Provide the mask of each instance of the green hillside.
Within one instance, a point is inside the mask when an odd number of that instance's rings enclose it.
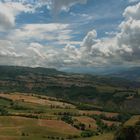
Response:
[[[66,73],[55,70],[56,69],[38,68],[19,67],[13,66],[0,66],[0,92],[24,92],[31,93],[42,94],[54,97],[61,98],[70,102],[77,102],[79,107],[79,108],[94,109],[98,106],[99,108],[103,108],[109,111],[113,111],[114,109],[120,112],[124,110],[128,112],[135,113],[140,113],[140,96],[139,92],[140,86],[139,82],[126,80],[121,78],[115,78],[107,76],[97,76],[80,74]],[[133,104],[133,109],[132,107]]]

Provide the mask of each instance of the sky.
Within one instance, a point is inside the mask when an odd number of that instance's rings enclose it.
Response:
[[[41,67],[63,69],[63,70],[72,69],[92,69],[97,67],[101,68],[112,67],[122,67],[139,66],[140,62],[140,0],[0,0],[0,65],[13,65],[20,66]]]

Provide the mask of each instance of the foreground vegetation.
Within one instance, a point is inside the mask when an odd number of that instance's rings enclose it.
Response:
[[[67,102],[60,99],[55,98],[42,95],[31,94],[19,93],[1,93],[0,96],[0,139],[5,140],[34,140],[42,140],[46,139],[50,140],[54,139],[59,140],[65,140],[69,139],[76,140],[81,140],[85,139],[86,140],[113,140],[115,131],[119,128],[121,129],[122,126],[134,121],[129,120],[134,114],[125,114],[117,112],[109,112],[98,110],[84,110],[80,110],[76,104],[71,104]]]

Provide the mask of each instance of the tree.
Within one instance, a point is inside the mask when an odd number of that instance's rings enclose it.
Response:
[[[84,137],[89,137],[93,136],[94,133],[92,131],[88,130],[81,132],[81,136]]]
[[[114,140],[140,140],[140,126],[138,125],[134,126],[129,126],[121,128],[121,129],[116,132]]]

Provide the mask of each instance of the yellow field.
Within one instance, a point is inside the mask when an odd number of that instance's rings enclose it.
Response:
[[[50,105],[58,106],[62,108],[66,108],[66,107],[70,108],[74,108],[76,107],[70,104],[57,101],[52,101],[46,98],[47,99],[41,99],[37,97],[25,94],[21,93],[23,94],[20,93],[19,95],[18,93],[4,94],[1,93],[0,96],[1,97],[7,98],[12,100],[15,101],[20,101],[25,102],[38,104],[43,105],[52,106]]]
[[[35,136],[40,137],[45,135],[46,136],[51,136],[55,135],[58,136],[75,135],[80,135],[80,131],[68,124],[62,121],[58,120],[54,120],[36,119],[22,117],[10,116],[1,116],[0,119],[0,137],[18,137],[22,135],[22,133],[28,134],[29,138],[31,136]]]
[[[83,116],[79,116],[81,117],[74,117],[74,119],[75,119],[82,123],[86,125],[86,129],[95,130],[97,129],[96,121],[93,119],[89,117]],[[89,126],[90,124],[90,128]]]
[[[70,137],[74,140],[74,136],[78,136],[80,137],[76,139],[78,140],[112,140],[113,134],[107,134],[101,135],[103,134],[97,133],[101,136],[96,136],[89,138],[82,138],[81,133],[82,132],[77,126],[81,124],[79,123],[85,124],[85,130],[90,130],[95,132],[98,131],[98,127],[95,120],[94,119],[89,117],[89,115],[104,115],[109,118],[109,117],[113,117],[118,115],[118,113],[99,111],[94,110],[90,111],[86,110],[78,110],[74,105],[59,101],[57,101],[57,99],[51,97],[39,95],[32,94],[18,93],[5,94],[1,93],[0,95],[1,99],[1,103],[0,105],[9,113],[4,116],[0,116],[0,140],[40,140],[59,139],[63,138],[66,139]],[[113,125],[112,124],[118,125],[121,123],[110,121],[102,120],[103,122],[109,126]],[[69,116],[71,117],[66,119],[70,119],[72,120],[67,120],[61,121],[61,120],[63,116]],[[9,99],[11,100],[6,100]]]
[[[127,122],[125,122],[124,126],[130,126],[135,125],[139,120],[140,122],[140,115],[134,115],[136,116],[132,116]]]

